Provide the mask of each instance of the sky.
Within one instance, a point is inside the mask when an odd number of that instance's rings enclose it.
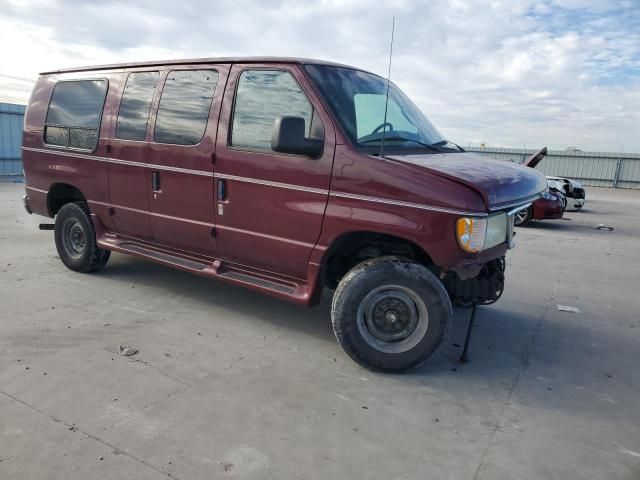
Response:
[[[64,67],[147,60],[244,55],[300,56],[346,63],[386,76],[392,17],[397,18],[391,73],[392,81],[407,93],[446,138],[463,145],[563,149],[570,147],[593,151],[640,152],[640,0],[384,0],[321,0],[307,3],[303,0],[132,0],[126,1],[106,0],[0,0],[0,101],[26,102],[39,71]]]

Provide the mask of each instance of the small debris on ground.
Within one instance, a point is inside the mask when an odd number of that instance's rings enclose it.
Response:
[[[231,471],[233,467],[233,464],[231,463],[222,463],[221,461],[221,465],[222,471],[227,472]]]
[[[580,310],[576,307],[569,306],[563,305],[558,304],[556,308],[560,311],[566,312],[579,314],[580,312]]]
[[[123,356],[130,356],[134,355],[139,352],[138,351],[137,349],[129,345],[119,345],[118,348],[118,353]]]
[[[97,459],[100,461],[104,460],[104,456],[103,458],[102,456]]]
[[[592,229],[607,231],[613,231],[614,229],[613,227],[607,226],[604,224],[600,224],[591,228],[594,228]]]
[[[438,423],[440,421],[438,417],[433,417],[433,419],[432,419],[434,423]]]
[[[111,325],[111,323],[104,323],[104,326],[107,327]]]
[[[363,409],[367,410],[368,408],[368,406],[364,405],[363,404],[362,409]]]

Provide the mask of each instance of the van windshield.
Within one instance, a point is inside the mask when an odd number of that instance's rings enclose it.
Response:
[[[387,81],[377,75],[349,68],[308,64],[305,68],[327,102],[350,140],[355,146],[370,149],[379,149],[384,135],[385,149],[393,150],[424,149],[450,151],[447,147],[441,148],[448,143],[426,117],[401,90],[392,83],[389,84],[389,96],[385,123],[385,103],[387,88]]]

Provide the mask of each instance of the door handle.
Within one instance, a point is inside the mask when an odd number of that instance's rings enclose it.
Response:
[[[160,176],[159,172],[154,171],[153,173],[152,171],[152,189],[155,193],[156,192],[160,190]]]
[[[217,197],[218,201],[225,201],[227,197],[227,187],[226,180],[222,179],[218,179],[217,184]]]

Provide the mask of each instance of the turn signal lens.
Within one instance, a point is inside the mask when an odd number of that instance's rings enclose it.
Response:
[[[459,245],[464,250],[471,253],[476,253],[482,250],[484,246],[486,236],[487,224],[487,218],[465,217],[457,219],[456,226],[456,232]]]

